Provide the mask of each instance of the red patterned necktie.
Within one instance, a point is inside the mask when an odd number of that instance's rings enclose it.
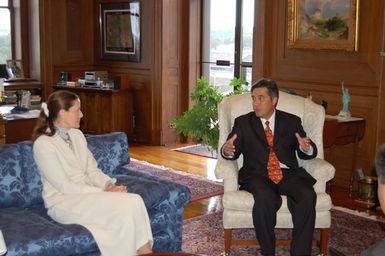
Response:
[[[282,180],[283,176],[282,171],[280,167],[278,159],[274,151],[273,146],[273,135],[271,130],[269,126],[269,121],[264,122],[266,125],[265,132],[269,147],[269,150],[270,148],[267,170],[268,168],[268,175],[271,180],[275,183],[277,184]]]

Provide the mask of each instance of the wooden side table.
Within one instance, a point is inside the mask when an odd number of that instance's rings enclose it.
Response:
[[[357,118],[353,117],[349,118],[342,118],[334,116],[326,115],[323,133],[323,138],[324,148],[328,148],[332,151],[334,145],[345,145],[353,143],[352,162],[352,167],[349,180],[349,195],[351,196],[353,191],[354,173],[356,169],[356,160],[357,156],[358,142],[363,138],[365,131],[365,120],[362,118]]]
[[[0,117],[0,144],[4,144],[15,143],[25,140],[31,140],[32,134],[37,121],[37,117],[29,118],[21,118],[5,116],[6,117]],[[15,106],[6,105],[2,105],[0,108],[0,114],[9,114],[10,110]]]

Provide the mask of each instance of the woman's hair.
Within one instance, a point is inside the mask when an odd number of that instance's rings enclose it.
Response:
[[[41,135],[53,136],[55,134],[56,130],[54,123],[58,116],[59,111],[63,109],[63,110],[68,111],[70,107],[74,106],[74,101],[79,99],[78,95],[72,92],[63,90],[59,90],[52,93],[48,98],[47,102],[42,104],[42,108],[33,132],[32,139],[34,142]]]

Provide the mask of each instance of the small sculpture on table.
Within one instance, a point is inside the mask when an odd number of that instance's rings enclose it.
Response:
[[[351,100],[351,96],[350,96],[348,88],[346,88],[344,87],[344,83],[342,80],[342,99],[343,105],[342,109],[339,113],[338,116],[346,118],[350,118],[351,116],[351,114],[349,110],[349,104]]]

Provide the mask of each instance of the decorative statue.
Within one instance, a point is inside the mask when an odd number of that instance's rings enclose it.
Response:
[[[349,110],[349,104],[351,100],[351,96],[350,96],[348,88],[346,88],[345,89],[344,84],[342,80],[342,99],[343,105],[342,109],[339,114],[338,116],[344,117],[347,118],[351,117],[351,114]]]

